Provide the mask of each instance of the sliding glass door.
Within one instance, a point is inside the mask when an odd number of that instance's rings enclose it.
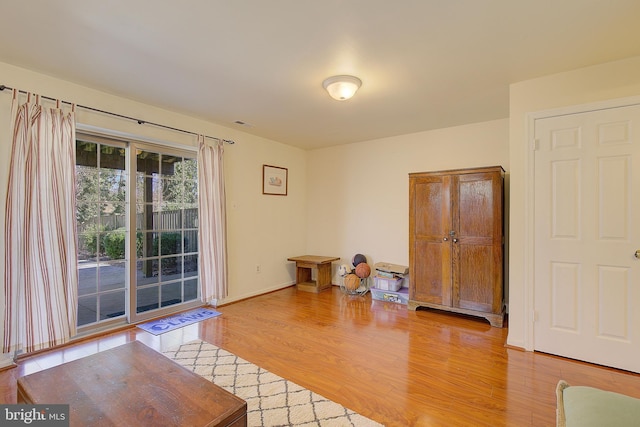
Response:
[[[76,144],[76,212],[78,235],[78,273],[79,277],[78,300],[78,327],[111,319],[122,317],[126,314],[127,262],[125,244],[127,225],[126,221],[127,189],[128,174],[126,166],[126,145],[115,141],[106,144],[95,140],[77,139]]]
[[[199,305],[198,266],[198,198],[196,153],[131,141],[116,140],[89,135],[79,135],[76,143],[77,225],[79,234],[78,251],[79,296],[78,301],[78,326],[87,329],[106,326],[111,323],[134,322]]]
[[[195,158],[149,150],[138,149],[136,153],[136,192],[135,196],[136,250],[135,276],[136,302],[135,313],[140,313],[197,299],[198,295],[198,216],[197,163]]]

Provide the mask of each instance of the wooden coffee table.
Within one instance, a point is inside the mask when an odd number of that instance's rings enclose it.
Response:
[[[331,280],[332,276],[331,271],[331,263],[340,259],[339,257],[332,257],[309,255],[288,258],[288,261],[292,261],[296,262],[296,282],[298,290],[312,292],[320,292],[332,286]],[[312,280],[312,270],[317,269],[317,277],[315,281]]]
[[[135,341],[121,346],[19,378],[18,383],[18,403],[45,404],[69,404],[70,426],[229,426],[238,427],[247,425],[246,402],[141,343]]]

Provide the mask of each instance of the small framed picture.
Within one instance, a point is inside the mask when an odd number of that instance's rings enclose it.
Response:
[[[263,165],[263,189],[262,193],[266,195],[287,195],[288,183],[288,169],[280,167],[268,165]]]

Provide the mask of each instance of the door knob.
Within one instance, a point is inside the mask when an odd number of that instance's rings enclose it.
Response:
[[[457,237],[456,239],[455,237],[453,240],[453,243],[457,243],[458,241]]]
[[[445,241],[448,241],[448,239],[449,238],[445,237],[444,236],[443,241],[447,242]]]
[[[640,258],[640,250],[636,250],[634,255],[636,258]]]

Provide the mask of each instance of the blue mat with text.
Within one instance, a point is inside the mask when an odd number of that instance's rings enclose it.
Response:
[[[142,324],[136,326],[152,334],[157,335],[194,323],[221,315],[218,311],[206,308],[199,308],[187,312],[155,320]]]

